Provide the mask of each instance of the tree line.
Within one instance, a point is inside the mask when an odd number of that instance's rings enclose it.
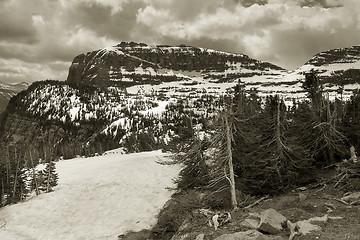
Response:
[[[345,159],[350,159],[350,148],[360,149],[359,125],[360,121],[360,93],[356,92],[349,100],[343,101],[338,98],[330,102],[328,94],[324,92],[317,75],[313,72],[306,74],[303,87],[308,94],[308,101],[295,101],[288,107],[279,96],[268,96],[263,103],[258,96],[247,94],[243,85],[239,84],[235,87],[235,95],[227,97],[225,105],[223,109],[212,123],[214,131],[204,139],[194,137],[182,152],[177,155],[174,162],[180,162],[184,164],[178,180],[178,189],[187,190],[195,189],[206,193],[205,199],[210,207],[220,208],[228,206],[236,208],[238,204],[236,196],[243,193],[257,195],[272,194],[285,191],[297,186],[315,181],[316,176],[314,172],[337,163]]]

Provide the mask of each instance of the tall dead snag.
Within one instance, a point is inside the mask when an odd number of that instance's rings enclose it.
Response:
[[[230,186],[231,202],[232,207],[235,211],[238,207],[238,205],[236,195],[235,181],[234,172],[233,162],[232,153],[232,128],[229,123],[228,119],[228,115],[229,114],[225,115],[225,120],[226,136],[226,140],[228,164],[229,174],[229,178],[227,178],[229,182]]]
[[[32,184],[35,189],[36,195],[39,195],[40,193],[39,189],[38,176],[36,169],[36,165],[35,167],[33,159],[31,152],[31,148],[29,148],[28,152],[30,160],[32,172],[32,182],[33,180]]]
[[[235,176],[234,172],[232,148],[233,136],[233,128],[230,113],[226,111],[220,114],[218,125],[214,134],[211,139],[211,142],[209,148],[212,152],[209,161],[208,159],[209,169],[209,177],[210,181],[206,188],[212,192],[211,194],[218,197],[219,204],[214,207],[222,207],[226,205],[230,204],[234,210],[238,208],[237,198],[236,197]],[[225,191],[229,191],[230,196],[226,194],[221,194]],[[230,203],[227,201],[230,200]]]

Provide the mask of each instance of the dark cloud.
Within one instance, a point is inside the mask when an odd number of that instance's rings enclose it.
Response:
[[[330,2],[326,0],[301,0],[299,3],[301,7],[312,7],[319,6],[325,8],[331,8],[342,7],[343,5],[337,1],[335,3],[334,1]]]
[[[131,1],[129,2],[125,2],[122,6],[122,10],[112,14],[112,8],[96,2],[78,2],[67,14],[66,12],[64,16],[66,24],[69,28],[76,26],[80,26],[84,28],[88,29],[94,32],[99,36],[104,36],[118,40],[131,40],[130,36],[133,30],[136,25],[136,16],[138,9],[146,5],[141,1]]]
[[[241,3],[241,5],[245,7],[249,7],[255,4],[262,5],[268,4],[268,0],[238,0],[239,3]]]
[[[4,2],[0,2],[0,40],[5,41],[15,41],[32,44],[37,41],[37,35],[36,30],[32,24],[32,13],[30,12],[24,11],[24,9],[17,10],[12,6],[8,6],[7,1],[2,1]]]

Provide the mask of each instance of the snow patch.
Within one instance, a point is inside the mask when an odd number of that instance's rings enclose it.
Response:
[[[172,178],[176,177],[180,169],[180,166],[167,166],[156,163],[157,157],[164,158],[169,155],[157,151],[123,155],[120,148],[118,152],[114,150],[103,156],[87,158],[79,158],[57,162],[56,166],[59,176],[59,184],[54,192],[37,196],[23,203],[7,206],[0,210],[0,220],[7,224],[0,229],[0,239],[9,240],[21,240],[38,239],[67,240],[90,239],[97,240],[117,239],[118,235],[130,230],[137,231],[150,228],[156,223],[156,215],[173,193],[165,188],[173,186]]]

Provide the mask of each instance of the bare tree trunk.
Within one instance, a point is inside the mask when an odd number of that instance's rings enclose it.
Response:
[[[35,187],[36,195],[39,195],[40,191],[39,193],[39,188],[38,184],[37,177],[34,164],[33,162],[32,153],[31,155],[31,150],[29,150],[29,154],[31,162],[33,175],[33,179],[35,183]]]
[[[47,180],[46,192],[48,193],[50,188],[50,183],[51,169],[51,164],[52,160],[50,158],[48,165],[49,163],[49,166]]]
[[[13,188],[13,195],[12,197],[14,201],[16,193],[16,192],[18,173],[20,163],[20,159],[17,159],[17,165],[15,171],[14,185]],[[15,155],[16,157],[16,154]]]
[[[277,105],[276,121],[275,128],[276,128],[275,131],[277,147],[279,151],[279,159],[280,167],[277,163],[276,168],[276,170],[278,174],[280,182],[281,184],[282,182],[281,167],[281,162],[284,158],[284,146],[281,139],[281,122],[280,115],[281,115],[280,111],[280,107],[281,103],[280,98]]]
[[[238,205],[236,197],[236,193],[235,184],[234,173],[232,157],[231,141],[232,139],[232,131],[229,125],[228,118],[228,116],[225,116],[226,135],[227,147],[228,165],[229,169],[230,181],[229,179],[230,184],[231,202],[233,208],[235,211],[238,207]]]
[[[329,125],[329,131],[330,133],[332,126],[335,130],[335,126],[334,122],[333,125],[331,120],[332,118],[330,106],[329,93],[327,93],[327,100],[326,98],[327,104],[327,121]],[[334,155],[334,150],[329,144],[328,146],[329,162],[329,164],[333,164],[335,162]]]
[[[282,155],[282,153],[283,145],[281,139],[281,130],[280,107],[280,103],[281,105],[280,99],[277,105],[277,110],[276,123],[275,127],[277,128],[275,129],[276,135],[276,139],[277,147],[280,151]]]
[[[1,179],[2,189],[0,201],[0,206],[3,206],[3,200],[5,197],[4,181],[4,180],[3,178]]]

